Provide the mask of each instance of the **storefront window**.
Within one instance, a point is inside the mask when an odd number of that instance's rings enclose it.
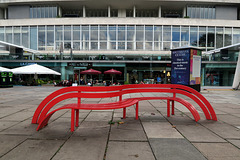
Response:
[[[36,50],[37,50],[37,27],[33,26],[31,26],[30,29],[30,48]]]
[[[22,45],[25,47],[29,48],[29,27],[23,27],[21,28],[22,38]]]
[[[85,26],[82,26],[82,36],[81,34],[82,38],[81,36],[82,44],[82,50],[89,50],[89,37],[90,39],[89,34],[89,26],[85,25],[87,26],[83,25]]]
[[[188,46],[189,42],[189,27],[188,26],[184,26],[182,27],[181,28],[181,46]]]
[[[232,28],[225,28],[224,37],[224,46],[228,46],[232,44]]]
[[[233,28],[233,44],[240,43],[240,28]]]
[[[214,49],[215,47],[214,48],[215,44],[215,27],[208,27],[207,38],[207,45],[208,49]]]
[[[170,50],[171,46],[170,47],[171,43],[171,38],[172,40],[171,35],[171,26],[163,26],[163,50],[166,50],[164,51],[169,50]]]
[[[180,26],[173,26],[172,29],[172,48],[176,48],[180,46]]]
[[[134,50],[135,46],[135,42],[134,44],[135,40],[135,36],[136,38],[135,33],[135,26],[127,26],[127,50]]]
[[[14,39],[13,43],[17,45],[20,45],[20,27],[13,27]]]
[[[107,26],[106,25],[102,25],[101,27],[100,25],[100,29],[99,33],[100,32],[99,34],[100,38],[99,36],[100,42],[100,50],[107,50]]]
[[[47,50],[54,50],[54,26],[47,26]]]
[[[192,27],[191,25],[190,30],[190,45],[193,46],[197,46],[197,45],[198,39],[197,41],[198,37],[198,27]]]
[[[143,46],[144,36],[144,26],[136,26],[136,49],[139,50],[143,50]]]
[[[121,50],[125,50],[125,39],[126,35],[125,37],[126,33],[125,30],[126,32],[125,26],[118,26],[118,33],[117,31],[118,35],[118,49]]]
[[[3,41],[4,41],[4,36],[5,32],[4,27],[0,27],[0,40]]]
[[[45,26],[39,26],[38,29],[38,50],[45,50],[45,41],[46,43],[45,36],[46,36],[45,33],[46,29],[45,31]]]
[[[154,50],[161,50],[162,38],[162,26],[154,26]]]
[[[206,27],[199,27],[199,47],[206,47]]]
[[[220,48],[223,47],[223,34],[224,36],[223,32],[223,28],[221,27],[216,27],[216,37],[217,43],[216,44],[216,48]]]
[[[153,43],[153,36],[154,38],[153,33],[153,26],[145,26],[145,50],[153,50],[153,45],[152,47]]]
[[[5,28],[6,36],[6,42],[12,43],[12,27],[7,27]]]

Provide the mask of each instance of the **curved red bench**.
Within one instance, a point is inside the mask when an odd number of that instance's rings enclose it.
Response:
[[[40,103],[33,116],[32,123],[39,123],[38,130],[45,126],[50,118],[56,111],[64,109],[72,109],[72,114],[71,131],[74,131],[74,123],[75,111],[76,113],[76,126],[78,126],[79,109],[96,110],[107,109],[116,109],[123,108],[123,118],[127,117],[126,116],[126,107],[136,104],[136,119],[138,119],[138,102],[144,100],[151,100],[158,99],[167,100],[167,113],[170,117],[170,102],[172,102],[172,114],[174,114],[174,100],[184,105],[192,114],[196,122],[201,118],[200,117],[196,109],[187,101],[181,98],[177,97],[176,93],[177,94],[185,95],[193,100],[200,106],[204,113],[207,120],[208,119],[217,120],[216,115],[211,105],[200,93],[193,89],[189,87],[181,85],[169,84],[135,84],[133,85],[112,86],[106,87],[95,87],[83,86],[63,88],[58,90],[54,92],[48,96]],[[162,97],[139,97],[126,99],[122,100],[122,96],[126,94],[137,93],[142,93],[144,92],[151,92],[172,93],[172,96]],[[81,98],[108,98],[110,97],[119,97],[119,101],[111,103],[97,104],[81,104]],[[49,113],[50,109],[58,103],[62,101],[71,98],[77,98],[77,103],[65,105],[52,111]]]

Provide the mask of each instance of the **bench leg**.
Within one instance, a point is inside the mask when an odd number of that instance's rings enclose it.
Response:
[[[167,117],[170,117],[170,100],[167,100]]]
[[[126,119],[126,108],[123,108],[123,119]]]
[[[174,112],[174,101],[172,101],[172,115],[176,114]]]
[[[136,106],[136,118],[134,119],[138,120],[138,115],[139,103],[137,101]]]
[[[79,110],[78,109],[74,110],[76,111],[76,122],[75,126],[78,127],[79,127]]]
[[[75,113],[75,109],[71,109],[71,132],[75,131],[74,130],[74,125]]]

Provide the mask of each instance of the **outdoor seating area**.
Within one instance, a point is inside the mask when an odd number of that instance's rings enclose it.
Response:
[[[74,123],[76,127],[80,126],[79,125],[79,110],[105,110],[118,109],[123,108],[123,118],[126,118],[126,107],[129,107],[135,104],[136,118],[135,116],[136,121],[138,119],[139,105],[139,101],[148,100],[167,100],[167,116],[170,117],[170,102],[172,108],[171,112],[174,116],[174,110],[175,102],[178,102],[184,106],[190,111],[196,122],[200,120],[200,115],[194,106],[189,102],[185,100],[177,95],[184,95],[188,97],[194,101],[202,110],[205,115],[206,119],[218,121],[214,110],[209,102],[200,93],[193,89],[186,86],[181,85],[155,84],[140,84],[138,85],[126,85],[106,87],[73,87],[63,88],[54,92],[48,96],[40,103],[33,116],[32,123],[37,123],[38,125],[37,131],[39,130],[48,124],[49,120],[54,113],[60,110],[71,109],[71,131],[74,132]],[[109,103],[92,104],[85,104],[81,103],[81,99],[84,98],[90,99],[93,98],[111,98],[113,97],[117,97],[117,101]],[[123,98],[126,94],[141,93],[168,93],[169,95],[165,96],[143,97],[139,97]],[[75,103],[66,104],[53,110],[50,110],[57,104],[65,100],[75,98]],[[76,118],[76,125],[75,123]]]

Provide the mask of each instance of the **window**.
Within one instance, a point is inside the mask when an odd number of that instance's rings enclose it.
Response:
[[[180,46],[180,26],[173,26],[172,29],[172,48],[176,48]]]
[[[187,26],[182,26],[181,29],[181,46],[188,46],[189,44],[189,27]]]
[[[199,41],[198,39],[199,43],[199,47],[206,47],[206,27],[199,27]]]
[[[188,6],[187,7],[187,16],[191,18],[209,19],[214,19],[216,18],[215,13],[215,6],[210,6],[194,5],[190,5]]]
[[[190,30],[190,45],[193,46],[197,46],[198,38],[197,40],[198,36],[198,27],[192,27],[191,25]]]
[[[224,35],[224,46],[228,46],[232,44],[232,28],[225,28]]]
[[[29,48],[29,27],[21,27],[22,31],[21,30],[22,36],[22,45],[25,47]]]
[[[31,6],[30,9],[30,18],[53,18],[57,17],[57,13],[58,7],[56,6]]]
[[[216,48],[220,48],[223,47],[223,34],[224,36],[223,32],[223,28],[221,27],[216,27],[216,37],[217,43],[216,44]]]
[[[135,33],[135,26],[133,26],[129,25],[128,27],[127,25],[127,50],[135,50],[135,36],[136,38]]]
[[[162,26],[154,26],[154,50],[161,50],[162,36]]]
[[[39,26],[38,29],[38,50],[45,50],[45,41],[46,43],[45,39],[46,35],[45,34],[46,29],[45,31],[45,26]]]

